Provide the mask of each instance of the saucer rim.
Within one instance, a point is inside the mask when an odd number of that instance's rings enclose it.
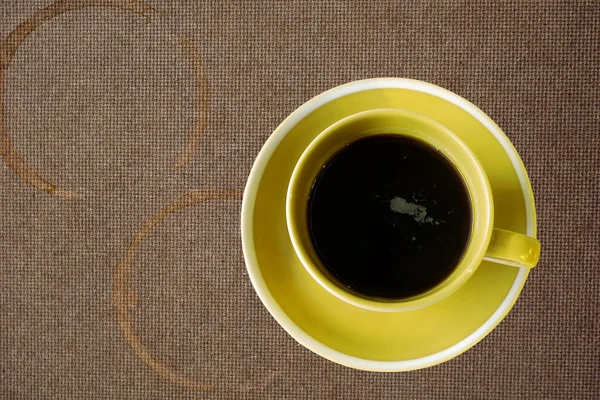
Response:
[[[525,201],[526,233],[531,236],[536,237],[536,218],[533,194],[525,167],[515,148],[503,131],[479,108],[467,100],[454,93],[435,85],[426,82],[404,78],[373,78],[348,83],[331,89],[309,100],[298,108],[279,125],[266,141],[255,160],[247,181],[243,197],[241,217],[241,232],[243,252],[247,271],[255,291],[263,304],[279,324],[297,341],[311,351],[331,361],[356,369],[380,372],[396,372],[420,369],[439,364],[456,357],[471,348],[491,332],[506,316],[516,302],[528,276],[529,270],[525,268],[520,269],[507,295],[494,312],[479,328],[457,343],[439,352],[423,357],[408,360],[394,361],[380,361],[351,356],[333,349],[325,345],[303,331],[281,308],[270,292],[262,276],[254,249],[253,226],[254,207],[261,178],[271,156],[279,144],[293,127],[312,112],[325,104],[350,94],[369,90],[384,89],[400,89],[418,91],[438,97],[463,109],[485,126],[495,137],[502,146],[509,157],[519,180]]]

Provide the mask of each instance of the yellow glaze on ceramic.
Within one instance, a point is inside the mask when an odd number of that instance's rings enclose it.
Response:
[[[541,246],[538,240],[532,237],[515,232],[502,229],[494,229],[492,235],[491,240],[485,255],[485,260],[518,267],[533,268],[538,262],[541,250]]]
[[[377,311],[408,311],[429,305],[446,297],[459,288],[476,270],[486,254],[493,227],[493,205],[491,188],[482,166],[470,149],[452,132],[444,125],[422,114],[398,109],[374,109],[355,114],[338,121],[318,135],[302,154],[292,174],[287,195],[286,217],[291,241],[301,262],[313,278],[327,290],[338,298],[357,306]],[[471,200],[473,215],[471,234],[465,253],[452,274],[434,288],[424,293],[399,301],[365,297],[338,283],[322,265],[312,246],[307,223],[307,202],[313,184],[320,171],[334,154],[350,143],[362,138],[383,133],[403,136],[424,142],[442,152],[454,165],[465,181]],[[511,264],[527,258],[532,267],[536,262],[530,248],[530,242],[538,242],[534,239],[517,233],[504,240],[510,232],[498,231],[488,261],[507,258]]]
[[[529,270],[525,268],[512,268],[484,261],[466,283],[451,295],[427,307],[405,312],[378,312],[354,306],[337,298],[318,284],[302,265],[295,252],[288,234],[286,219],[286,194],[292,172],[302,153],[320,132],[345,117],[370,109],[391,108],[411,111],[429,116],[450,129],[474,152],[486,171],[492,191],[495,213],[494,227],[535,237],[535,210],[533,196],[524,166],[510,142],[493,121],[475,106],[455,94],[433,85],[413,80],[389,78],[354,82],[331,90],[307,102],[283,122],[268,140],[258,156],[247,183],[242,209],[242,240],[248,272],[254,288],[271,314],[295,339],[311,350],[333,361],[355,368],[377,371],[403,371],[427,367],[446,361],[465,351],[484,337],[500,322],[513,306],[525,282]]]

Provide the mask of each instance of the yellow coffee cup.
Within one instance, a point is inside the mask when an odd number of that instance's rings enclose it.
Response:
[[[351,115],[333,124],[317,136],[305,150],[294,168],[288,188],[286,206],[287,227],[294,249],[306,270],[325,289],[340,299],[356,306],[377,311],[409,311],[429,305],[445,298],[462,286],[473,274],[483,260],[515,267],[532,268],[537,264],[540,252],[540,244],[535,238],[515,232],[494,228],[494,208],[491,188],[484,169],[474,153],[448,128],[430,117],[410,111],[395,109],[375,109]],[[313,247],[308,227],[308,201],[312,187],[321,170],[335,153],[347,145],[363,138],[384,133],[403,136],[420,141],[438,150],[448,158],[461,176],[468,190],[472,213],[471,233],[462,256],[453,270],[444,280],[434,287],[422,293],[398,300],[371,297],[355,292],[337,280],[322,263]]]

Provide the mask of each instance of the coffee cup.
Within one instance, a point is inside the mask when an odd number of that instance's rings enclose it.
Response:
[[[304,151],[293,171],[288,187],[286,203],[287,228],[295,251],[302,264],[315,281],[333,295],[350,304],[367,309],[386,312],[409,311],[430,305],[447,297],[461,287],[474,273],[484,260],[498,264],[498,268],[518,267],[531,268],[537,264],[540,252],[540,243],[534,238],[520,233],[494,228],[494,208],[492,192],[485,170],[473,152],[456,134],[439,122],[423,114],[399,109],[375,109],[351,115],[331,125],[317,136]],[[386,155],[394,154],[393,146],[406,150],[406,146],[418,146],[407,153],[410,158],[418,150],[444,160],[463,185],[469,212],[455,222],[468,229],[458,255],[446,262],[446,273],[428,286],[404,295],[386,296],[374,291],[360,289],[360,282],[349,282],[344,275],[345,264],[338,262],[335,270],[315,239],[314,225],[319,225],[321,220],[311,220],[311,203],[324,171],[329,171],[333,160],[349,148],[359,151],[356,144],[370,142],[369,151],[373,152],[373,142],[386,139]],[[374,206],[392,213],[390,218],[399,218],[403,233],[417,231],[402,242],[392,243],[393,257],[385,255],[384,259],[394,259],[388,268],[397,268],[393,271],[378,272],[393,291],[394,279],[403,284],[415,276],[427,277],[433,254],[446,254],[449,245],[441,239],[438,246],[429,239],[422,247],[422,258],[408,257],[402,258],[404,254],[417,254],[411,244],[422,230],[426,230],[430,238],[439,225],[450,238],[452,230],[443,219],[435,220],[425,215],[427,209],[416,200],[391,195],[386,196],[375,195]],[[357,242],[348,241],[349,264],[356,264],[354,260],[363,260],[362,264],[354,267],[360,269],[359,277],[381,269],[380,257],[371,250],[371,260],[354,255],[361,243],[359,238]],[[400,170],[399,185],[414,174],[423,177],[422,171],[410,170],[409,166]],[[362,237],[362,231],[350,232],[354,227],[351,220],[341,234],[350,237]],[[358,207],[348,218],[366,219],[361,213],[367,212],[367,207]],[[392,239],[402,238],[386,227]],[[342,167],[340,177],[347,179]],[[399,165],[396,156],[391,160]]]

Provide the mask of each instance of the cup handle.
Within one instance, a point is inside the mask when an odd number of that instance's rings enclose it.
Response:
[[[484,260],[492,262],[516,267],[531,268],[535,267],[539,259],[541,247],[540,242],[534,238],[523,234],[501,229],[493,229],[491,240],[485,255]]]

